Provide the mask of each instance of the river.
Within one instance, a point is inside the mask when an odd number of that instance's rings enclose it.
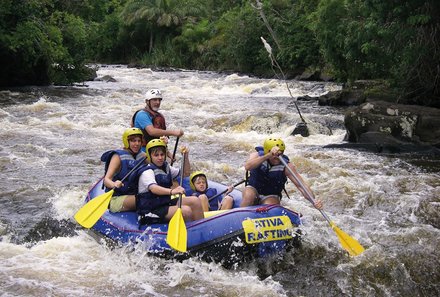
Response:
[[[421,166],[426,162],[411,162],[403,158],[344,149],[325,149],[324,145],[343,142],[345,133],[343,122],[344,109],[318,106],[317,101],[297,102],[312,134],[308,137],[289,135],[300,119],[284,82],[272,79],[262,79],[239,75],[179,70],[164,72],[130,68],[120,65],[100,66],[98,76],[111,75],[117,82],[94,81],[77,87],[31,87],[0,91],[0,285],[3,296],[286,296],[440,296],[440,189],[439,166]],[[192,168],[207,172],[210,179],[232,184],[244,177],[244,162],[254,146],[259,145],[269,136],[282,137],[286,144],[286,152],[315,193],[325,204],[325,210],[339,228],[358,240],[367,250],[361,255],[350,259],[340,246],[337,237],[319,212],[289,183],[287,187],[290,198],[284,197],[281,204],[302,213],[304,237],[302,247],[282,257],[242,264],[231,269],[194,259],[178,262],[147,256],[141,249],[109,246],[96,240],[74,223],[73,216],[82,205],[87,191],[104,172],[99,158],[103,151],[121,146],[121,136],[135,110],[143,107],[143,93],[149,88],[160,88],[164,95],[161,108],[170,129],[182,128],[185,133],[180,142],[189,146]],[[341,87],[332,83],[288,81],[293,96],[316,96]]]

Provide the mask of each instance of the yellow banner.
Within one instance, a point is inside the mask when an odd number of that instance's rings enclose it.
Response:
[[[243,221],[242,225],[245,232],[245,239],[248,244],[271,241],[279,240],[283,240],[292,238],[293,227],[291,221],[288,216],[275,216],[273,217],[257,219],[248,219]]]

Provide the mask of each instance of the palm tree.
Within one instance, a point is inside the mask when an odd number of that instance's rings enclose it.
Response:
[[[203,1],[197,0],[186,1],[178,0],[129,0],[121,13],[121,18],[126,25],[131,25],[137,22],[145,22],[150,29],[149,32],[149,53],[151,53],[153,46],[153,42],[155,35],[160,35],[163,28],[180,27],[184,21],[200,14]]]

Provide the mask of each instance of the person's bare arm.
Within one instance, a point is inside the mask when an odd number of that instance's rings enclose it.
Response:
[[[108,188],[118,188],[122,186],[123,185],[121,181],[115,181],[115,182],[112,180],[114,175],[116,175],[116,173],[120,171],[121,165],[121,161],[119,156],[115,153],[112,157],[107,171],[104,178],[104,185]]]
[[[257,168],[262,163],[269,158],[265,156],[259,156],[258,152],[254,152],[250,154],[248,160],[246,161],[244,166],[246,171],[248,171]]]
[[[250,154],[249,158],[246,162],[245,165],[245,170],[249,171],[250,170],[257,168],[259,166],[265,161],[269,159],[274,156],[278,156],[282,153],[281,152],[278,147],[275,146],[266,154],[262,156],[259,156],[258,152],[254,152]]]
[[[185,193],[185,189],[183,187],[179,186],[175,188],[168,188],[160,186],[156,184],[152,184],[149,188],[150,191],[155,194],[158,195],[164,196],[164,195],[183,194]]]
[[[157,128],[152,125],[149,125],[145,127],[145,131],[151,136],[156,137],[167,136],[171,136],[180,137],[184,135],[184,134],[183,130],[180,129],[176,130],[165,130]]]
[[[189,159],[189,148],[184,146],[184,147],[181,148],[181,152],[183,153],[185,157],[184,158],[185,162],[184,163],[184,169],[183,176],[186,177],[190,175],[191,171],[191,167]]]

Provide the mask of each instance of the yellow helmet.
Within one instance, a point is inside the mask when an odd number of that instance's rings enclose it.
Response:
[[[274,146],[278,146],[283,153],[285,150],[285,144],[282,139],[276,138],[269,138],[267,139],[266,139],[263,146],[264,150],[264,154],[267,154]]]
[[[165,148],[166,151],[167,147],[167,144],[161,139],[151,139],[146,146],[146,153],[147,159],[150,163],[151,162],[150,149],[154,148],[155,147],[159,147],[161,146]]]
[[[195,184],[194,186],[193,180],[198,176],[204,176],[207,182],[207,178],[205,174],[201,171],[196,171],[194,172],[190,175],[190,176],[189,180],[191,189],[195,191],[196,191]],[[207,187],[208,189],[208,185],[207,183]]]
[[[124,148],[128,149],[129,148],[129,144],[128,137],[134,135],[141,135],[139,136],[143,137],[143,135],[142,131],[138,128],[129,128],[125,130],[122,136],[122,140],[124,147]]]

